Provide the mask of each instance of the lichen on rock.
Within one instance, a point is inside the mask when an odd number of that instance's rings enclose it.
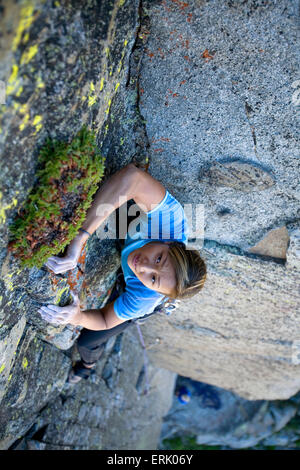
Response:
[[[37,180],[34,187],[23,206],[19,208],[17,218],[10,227],[11,237],[8,248],[15,256],[20,258],[23,266],[33,267],[31,266],[41,267],[50,256],[59,254],[72,240],[86,217],[86,213],[92,202],[92,197],[97,190],[104,172],[104,161],[95,143],[95,136],[84,126],[70,142],[54,142],[49,139],[40,150],[38,161],[41,167],[37,172]]]

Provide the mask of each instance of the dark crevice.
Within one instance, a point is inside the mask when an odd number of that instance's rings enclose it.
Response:
[[[126,88],[130,86],[131,79],[133,75],[135,75],[132,71],[134,68],[132,61],[132,57],[136,50],[140,48],[140,38],[142,26],[143,9],[142,0],[140,0],[138,7],[138,24],[137,29],[135,35],[135,40],[130,54],[129,61],[128,72],[126,84]]]
[[[217,241],[213,240],[206,239],[203,243],[203,247],[202,249],[211,255],[217,256],[215,252],[219,250],[224,250],[229,253],[235,255],[247,258],[271,262],[282,265],[286,265],[286,259],[263,255],[258,254],[250,253],[236,246],[218,243]]]
[[[47,424],[38,429],[37,423],[34,423],[30,428],[24,435],[20,437],[10,446],[8,450],[13,450],[17,449],[22,442],[22,440],[24,444],[27,440],[33,440],[41,442],[44,436],[49,425],[50,424]]]
[[[142,388],[144,384],[145,380],[145,366],[143,366],[140,371],[135,387],[138,393],[144,392]]]
[[[208,239],[204,239],[202,249],[211,255],[217,257],[217,250],[224,250],[229,253],[235,255],[253,259],[277,263],[275,264],[286,265],[286,259],[263,255],[256,253],[251,253],[248,251],[233,245],[218,242],[214,240]],[[292,227],[298,227],[299,219],[289,219],[277,221],[276,226],[272,226],[268,227],[263,236],[264,236],[270,231],[285,225],[288,229],[292,229]],[[195,239],[189,239],[189,243],[193,244],[192,243],[198,241]],[[290,244],[290,240],[289,240],[287,248],[288,251]]]
[[[49,425],[47,424],[46,424],[35,432],[31,437],[32,440],[40,441],[40,442],[42,441],[44,436],[46,433],[47,429]]]
[[[246,102],[245,103],[245,111],[251,130],[252,137],[254,145],[254,152],[257,158],[258,158],[257,151],[257,147],[256,149],[257,144],[257,140],[254,127],[251,123],[250,120],[250,113],[254,112],[250,105]]]
[[[112,350],[112,354],[119,354],[121,350],[122,345],[123,333],[123,332],[116,337],[116,341],[115,342]]]
[[[22,437],[18,439],[9,447],[8,448],[7,450],[15,450],[22,441],[23,439],[23,437]]]
[[[138,7],[139,23],[136,33],[136,37],[132,49],[129,60],[128,75],[127,77],[126,88],[130,91],[135,94],[136,121],[134,130],[136,147],[136,152],[133,158],[133,162],[138,166],[149,168],[144,164],[148,162],[148,155],[150,146],[145,123],[145,120],[140,110],[141,93],[140,80],[140,73],[144,48],[148,38],[149,30],[150,20],[143,8],[143,2],[141,0]]]

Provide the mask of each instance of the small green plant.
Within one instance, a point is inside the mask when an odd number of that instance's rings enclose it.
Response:
[[[59,254],[72,240],[76,235],[86,216],[86,213],[92,202],[92,197],[97,190],[104,173],[104,164],[105,158],[101,156],[96,144],[95,136],[85,125],[73,139],[70,143],[48,140],[42,148],[38,157],[37,181],[23,206],[19,209],[17,217],[10,227],[10,237],[8,248],[13,254],[21,260],[21,264],[25,267],[41,267],[50,256]]]
[[[168,450],[218,450],[222,448],[219,446],[211,446],[207,445],[197,444],[195,436],[184,436],[180,437],[179,436],[163,440],[162,445],[163,443],[163,449]]]

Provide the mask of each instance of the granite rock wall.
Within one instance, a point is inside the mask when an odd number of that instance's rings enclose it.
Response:
[[[74,423],[74,434],[67,440],[59,439],[51,423],[73,410],[64,387],[73,356],[70,352],[80,332],[78,328],[52,326],[42,321],[36,310],[43,304],[68,302],[70,288],[77,290],[83,308],[100,308],[107,299],[121,260],[114,240],[102,240],[97,233],[86,244],[78,269],[64,275],[55,276],[46,269],[23,269],[7,250],[8,228],[34,184],[38,153],[46,138],[71,139],[85,123],[96,132],[98,145],[106,159],[105,179],[130,161],[143,164],[150,160],[149,171],[183,204],[204,204],[204,235],[194,242],[207,262],[208,278],[202,293],[184,304],[169,318],[157,316],[143,330],[153,373],[167,377],[164,397],[170,397],[176,373],[218,386],[252,400],[288,399],[300,389],[299,348],[300,339],[298,286],[299,282],[299,154],[297,146],[297,86],[299,63],[297,44],[297,25],[300,3],[296,0],[199,1],[181,2],[176,0],[59,1],[6,1],[1,4],[0,70],[1,94],[5,83],[6,96],[0,105],[0,148],[1,154],[0,235],[0,435],[1,449],[23,443],[22,435],[33,442],[43,436],[44,444],[79,447],[80,420]],[[107,400],[100,404],[94,400],[97,433],[84,444],[87,448],[110,448],[116,444],[111,433],[100,439],[99,407],[106,408]],[[124,447],[153,445],[160,431],[156,428],[155,435],[145,430],[148,442],[124,441]],[[153,411],[148,429],[165,414],[170,400],[165,398],[165,405]],[[128,373],[116,381],[121,392],[133,377]],[[153,404],[160,395],[159,380],[153,380]],[[129,411],[134,405],[134,395],[129,391],[133,399],[123,406]],[[118,410],[118,399],[114,408],[107,408],[109,417]],[[87,397],[80,394],[78,410]],[[123,346],[130,359],[131,349]],[[117,426],[118,417],[116,413],[113,427]]]
[[[300,387],[299,348],[300,331],[299,266],[299,144],[297,91],[299,86],[299,2],[284,0],[278,2],[254,0],[242,1],[143,1],[148,23],[148,39],[141,66],[140,85],[142,92],[139,108],[146,120],[146,130],[150,145],[151,171],[182,204],[193,204],[195,213],[197,204],[202,205],[203,222],[199,231],[200,237],[191,244],[199,249],[208,266],[208,277],[202,293],[184,303],[169,319],[157,317],[147,332],[147,343],[152,360],[179,374],[234,391],[247,399],[285,399],[296,393]]]

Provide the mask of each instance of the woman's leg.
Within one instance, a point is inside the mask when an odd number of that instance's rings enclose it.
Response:
[[[113,328],[106,330],[95,331],[86,329],[84,328],[81,333],[77,341],[77,347],[82,360],[86,365],[90,365],[95,363],[100,357],[105,347],[105,343],[113,336],[117,335],[123,331],[131,324],[131,320],[129,320],[120,324]]]
[[[69,374],[68,383],[75,384],[79,382],[82,378],[87,379],[90,375],[92,367],[94,366],[104,350],[105,344],[109,338],[122,332],[131,324],[131,319],[109,330],[96,331],[85,329],[83,329],[77,341],[77,347],[82,359],[75,364]]]

